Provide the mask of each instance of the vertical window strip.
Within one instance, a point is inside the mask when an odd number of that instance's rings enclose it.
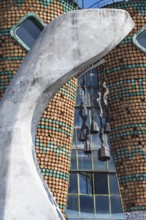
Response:
[[[84,144],[83,142],[79,143],[78,139],[80,128],[81,130],[81,123],[80,126],[76,126],[74,127],[75,137],[75,145],[73,146],[73,150],[75,150],[76,160],[76,170],[71,170],[71,174],[73,172],[77,173],[77,177],[78,191],[77,195],[78,197],[78,208],[79,218],[75,218],[80,220],[85,218],[83,213],[82,215],[81,210],[81,195],[82,197],[82,203],[84,197],[91,198],[93,198],[93,211],[92,215],[95,216],[88,219],[94,219],[96,220],[101,219],[102,212],[100,215],[98,212],[96,208],[97,206],[98,208],[97,200],[103,199],[102,201],[106,201],[106,205],[105,210],[108,204],[109,213],[108,216],[110,216],[106,219],[116,219],[112,216],[111,197],[112,196],[116,196],[120,198],[120,194],[112,194],[111,196],[110,183],[110,175],[112,174],[116,175],[116,173],[114,169],[110,170],[109,167],[109,163],[108,161],[104,162],[100,162],[99,164],[105,166],[105,168],[100,170],[98,168],[96,171],[96,167],[95,165],[96,161],[94,158],[96,157],[98,162],[98,157],[97,153],[98,151],[98,147],[97,145],[97,149],[93,149],[93,151],[91,155],[91,162],[92,166],[91,169],[86,169],[84,165],[85,161],[88,161],[90,165],[89,159],[87,155],[84,155]],[[88,123],[90,127],[92,114],[91,108],[91,105],[93,100],[91,101],[93,90],[92,85],[91,87],[87,84],[86,87],[87,102],[86,105],[88,112]],[[95,174],[98,182],[98,178],[102,178],[102,177],[101,173],[102,174],[107,176],[106,180],[108,182],[104,184],[104,187],[107,187],[108,191],[104,190],[102,191],[105,193],[100,193],[95,191],[96,188],[95,183]],[[82,194],[80,188],[81,180],[81,176],[85,173],[91,178],[84,178],[82,179],[85,189],[83,189]],[[76,98],[78,104],[76,107],[76,116],[77,116],[80,106],[79,108],[80,103],[78,97]],[[90,141],[92,147],[93,141],[93,135],[90,135]],[[99,110],[95,108],[96,114],[99,114]],[[74,118],[76,119],[74,120],[80,120],[79,116]],[[105,133],[105,140],[107,144],[107,137]],[[85,77],[85,81],[86,83],[88,82],[87,77]],[[91,214],[90,212],[87,212],[87,216]],[[92,188],[92,192],[91,194],[90,187]],[[78,92],[78,96],[79,96],[80,96],[80,92]],[[78,83],[78,86],[80,86],[80,83]],[[106,176],[103,176],[104,180]],[[100,187],[102,187],[102,184],[100,184]],[[104,217],[104,212],[103,214],[103,219]],[[83,78],[79,81],[83,80]],[[81,163],[82,161],[82,165],[81,167]],[[121,219],[125,219],[123,218],[121,217]],[[80,162],[80,167],[79,165]]]

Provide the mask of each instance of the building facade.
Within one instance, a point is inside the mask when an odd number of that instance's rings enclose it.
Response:
[[[145,122],[146,114],[145,110],[146,56],[146,29],[145,25],[146,17],[146,4],[145,0],[129,0],[105,6],[111,8],[119,8],[127,10],[132,17],[135,23],[135,27],[131,33],[113,50],[105,57],[105,63],[87,74],[82,78],[78,80],[74,78],[64,85],[55,95],[51,102],[46,108],[40,120],[37,131],[35,141],[37,158],[42,173],[61,210],[68,219],[122,219],[126,218],[122,212],[135,213],[126,217],[132,219],[144,220],[146,208],[146,160],[145,143],[146,139],[145,128]],[[58,16],[71,10],[79,9],[75,1],[63,0],[6,0],[0,2],[1,9],[0,10],[1,22],[0,31],[1,55],[0,60],[1,64],[0,77],[0,93],[2,98],[8,85],[28,52],[45,25],[49,23]],[[95,135],[90,135],[90,143],[92,146],[92,154],[84,154],[84,150],[83,141],[79,141],[83,119],[80,106],[82,101],[86,106],[87,114],[87,124],[89,128],[93,118],[99,115],[99,109],[96,101],[99,90],[99,72],[102,79],[106,81],[110,92],[109,97],[109,103],[111,131],[110,136],[106,134],[106,143],[110,148],[110,141],[112,152],[109,162],[100,162],[97,156],[97,152],[101,146],[99,134]],[[95,81],[90,82],[89,75],[96,79]],[[100,125],[98,116],[95,120]],[[116,176],[116,170],[119,183],[119,188]],[[86,87],[86,95],[82,94]],[[103,177],[103,181],[100,186],[100,181]],[[69,187],[68,201],[67,205],[67,197]],[[106,184],[102,189],[102,183]],[[71,195],[74,200],[70,201]],[[74,212],[68,213],[69,209]],[[112,154],[114,158],[114,163],[112,160]],[[64,211],[67,206],[66,215]],[[70,183],[69,180],[69,171],[70,173]],[[85,198],[87,202],[85,206]],[[93,83],[96,82],[97,86]]]
[[[109,6],[111,8],[121,8],[128,11],[135,22],[135,26],[132,32],[112,51],[105,57],[106,63],[106,80],[108,83],[108,87],[110,91],[109,102],[109,106],[111,114],[111,128],[112,126],[111,141],[112,149],[120,186],[124,209],[125,212],[142,211],[146,210],[146,158],[145,145],[146,141],[145,130],[145,101],[146,89],[145,84],[146,62],[146,31],[145,33],[146,25],[146,1],[129,1],[116,3]],[[142,218],[135,217],[135,219],[145,219],[144,215]]]

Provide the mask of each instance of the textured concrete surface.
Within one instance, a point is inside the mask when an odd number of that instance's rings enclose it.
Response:
[[[146,220],[146,212],[144,211],[136,211],[132,212],[126,213],[126,220]]]
[[[0,220],[34,220],[54,220],[63,219],[49,190],[44,183],[35,159],[34,144],[35,133],[38,122],[41,115],[48,102],[57,90],[72,77],[80,74],[88,68],[91,64],[96,62],[104,56],[124,38],[130,31],[135,26],[128,13],[122,10],[82,10],[69,13],[59,17],[46,27],[27,56],[7,90],[0,106],[0,197]]]

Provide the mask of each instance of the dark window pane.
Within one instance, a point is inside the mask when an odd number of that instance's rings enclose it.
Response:
[[[92,196],[80,196],[80,206],[81,216],[87,217],[88,214],[86,213],[89,213],[93,215],[94,215],[94,201]]]
[[[83,172],[79,174],[80,186],[80,193],[83,194],[92,194],[92,183],[91,174],[87,173],[83,173]]]
[[[76,154],[76,150],[72,150],[71,159],[71,170],[77,170],[77,163]]]
[[[30,48],[31,48],[35,41],[38,37],[41,32],[42,32],[43,28],[43,26],[38,24],[39,23],[32,18],[30,18],[26,20],[16,29],[16,33],[19,38]]]
[[[113,194],[119,194],[119,189],[117,179],[116,174],[110,174],[109,178],[110,176],[110,193]]]
[[[80,108],[76,108],[75,111],[75,121],[74,126],[77,127],[81,127],[82,125],[82,119],[79,114],[79,112]]]
[[[146,48],[146,31],[144,31],[137,39],[138,43],[145,48]]]
[[[78,153],[78,166],[79,170],[92,170],[92,154],[89,155],[85,154],[83,150],[79,150]]]
[[[79,215],[78,210],[79,209],[78,206],[79,208],[78,201],[78,197],[76,196],[68,196],[67,205],[66,213],[68,217],[77,217]]]
[[[107,178],[107,174],[94,174],[94,182],[95,190],[95,194],[108,194],[108,185]]]
[[[121,198],[117,196],[111,196],[111,212],[112,214],[117,213],[121,213],[124,211],[122,209]]]
[[[96,213],[101,214],[109,214],[109,197],[107,196],[97,196],[95,197],[96,201]]]
[[[97,151],[93,151],[93,155],[94,165],[94,171],[106,171],[107,170],[106,166],[107,168],[107,162],[103,161],[99,161],[98,156],[98,152]]]
[[[75,173],[70,173],[69,187],[68,193],[78,193],[77,179],[77,174]]]

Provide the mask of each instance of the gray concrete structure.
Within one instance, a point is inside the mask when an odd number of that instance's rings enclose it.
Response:
[[[48,102],[57,90],[65,83],[74,76],[79,75],[109,52],[113,48],[130,32],[134,24],[128,13],[122,10],[115,10],[104,9],[100,10],[84,10],[76,11],[63,15],[56,19],[46,27],[27,56],[7,90],[0,106],[0,220],[55,220],[64,219],[56,205],[51,193],[45,184],[38,168],[35,156],[34,143],[36,128],[41,115]]]

